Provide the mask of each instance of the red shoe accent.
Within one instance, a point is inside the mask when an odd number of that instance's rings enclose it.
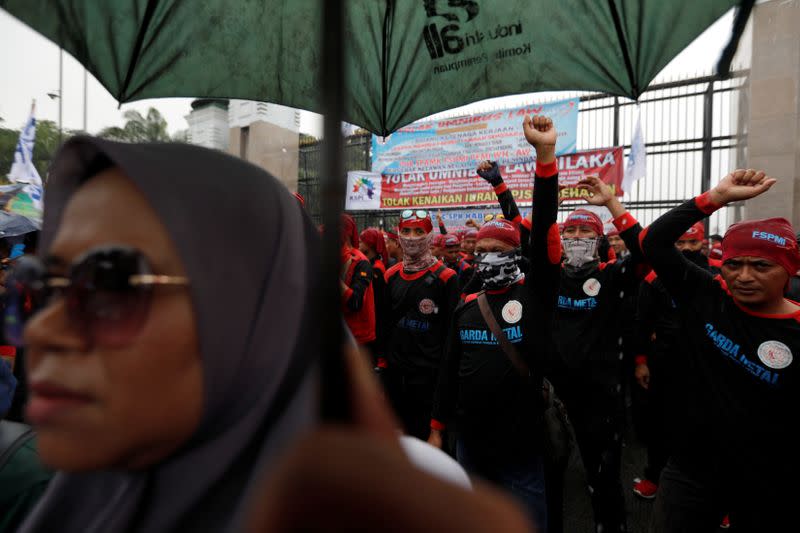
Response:
[[[725,516],[719,526],[721,529],[729,529],[730,527],[730,523],[728,515],[725,515]]]
[[[633,488],[633,492],[642,498],[649,500],[655,499],[658,488],[658,485],[647,479],[642,479],[634,484]]]

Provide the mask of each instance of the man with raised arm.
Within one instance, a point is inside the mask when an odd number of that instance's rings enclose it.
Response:
[[[800,349],[800,305],[784,298],[785,287],[800,265],[795,233],[788,221],[781,218],[741,222],[730,226],[723,240],[721,274],[716,276],[687,260],[672,244],[691,226],[729,203],[750,199],[767,191],[777,181],[755,170],[737,170],[722,179],[716,187],[666,213],[642,233],[641,245],[643,252],[674,300],[681,319],[681,333],[689,348],[671,355],[685,400],[671,408],[681,413],[681,426],[672,429],[679,438],[661,475],[655,513],[656,532],[715,531],[723,512],[729,510],[731,523],[738,531],[773,532],[792,530],[799,493],[797,484],[800,443],[796,426],[800,409],[798,364],[792,360]]]
[[[555,303],[561,253],[556,221],[558,184],[555,154],[556,130],[548,117],[525,118],[524,129],[526,138],[537,150],[533,241],[531,248],[532,276],[527,277],[520,269],[520,234],[514,223],[506,219],[492,220],[483,225],[477,235],[475,270],[484,290],[469,296],[456,308],[443,367],[440,373],[432,417],[430,443],[441,447],[444,426],[458,418],[457,459],[468,471],[506,489],[524,504],[539,532],[547,532],[547,512],[542,438],[542,372],[551,316]]]

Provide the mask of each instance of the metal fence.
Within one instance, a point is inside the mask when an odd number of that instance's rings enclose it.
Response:
[[[667,210],[711,187],[722,177],[744,160],[746,134],[738,119],[743,103],[742,92],[747,81],[747,71],[738,71],[726,80],[706,76],[655,84],[638,100],[647,154],[647,175],[624,194],[625,205],[643,225],[649,224]],[[573,93],[559,95],[558,99],[580,95],[578,134],[578,151],[622,145],[628,155],[637,115],[636,102],[604,94]],[[298,191],[306,198],[308,209],[315,221],[320,221],[320,188],[321,144],[313,143],[300,147]],[[371,135],[356,135],[346,139],[344,157],[346,170],[370,170]],[[389,227],[396,222],[397,210],[351,212],[360,228],[383,225]],[[709,220],[709,233],[723,233],[727,226],[740,218],[738,206],[732,206],[716,212]],[[580,203],[564,203],[560,211],[561,220]]]

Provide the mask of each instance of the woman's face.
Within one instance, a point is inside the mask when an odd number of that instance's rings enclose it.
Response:
[[[83,334],[69,319],[63,298],[57,297],[29,320],[24,333],[27,348],[28,378],[31,390],[27,413],[37,432],[38,448],[44,462],[57,469],[73,471],[113,468],[135,469],[144,468],[167,457],[191,437],[201,421],[203,398],[202,367],[190,294],[187,287],[162,286],[154,289],[147,317],[138,333],[124,346],[104,346]],[[92,178],[74,194],[65,208],[60,226],[48,254],[53,264],[68,265],[85,252],[100,245],[117,244],[138,248],[149,261],[155,274],[185,276],[185,270],[160,220],[144,197],[118,169],[109,169]],[[52,267],[54,274],[66,275],[66,267]]]

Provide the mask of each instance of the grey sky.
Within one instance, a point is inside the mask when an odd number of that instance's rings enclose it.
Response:
[[[59,48],[0,9],[0,71],[2,75],[0,86],[0,117],[4,118],[3,127],[20,128],[28,116],[31,99],[37,100],[37,118],[58,121],[58,102],[47,97],[47,93],[58,89],[58,72]],[[106,126],[122,124],[122,112],[128,109],[146,110],[155,106],[167,120],[171,134],[188,127],[184,117],[189,112],[191,99],[184,98],[153,99],[123,105],[120,110],[114,98],[89,74],[88,95],[88,132],[95,133]],[[665,68],[657,79],[662,80],[711,72],[730,35],[733,14],[729,12],[690,45]],[[64,54],[64,90],[63,123],[65,129],[81,129],[83,125],[83,68],[69,54]],[[489,105],[493,107],[510,106],[533,100],[530,95],[494,99],[489,103],[478,103],[461,108],[464,112]],[[303,111],[300,130],[318,136],[321,132],[321,121],[319,115]]]

